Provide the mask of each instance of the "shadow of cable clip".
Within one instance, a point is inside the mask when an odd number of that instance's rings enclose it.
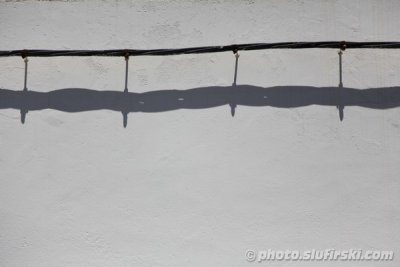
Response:
[[[28,98],[28,93],[25,89],[23,92],[22,90],[22,94],[20,107],[21,123],[23,124],[25,123],[26,115],[28,112],[28,104],[27,106]]]

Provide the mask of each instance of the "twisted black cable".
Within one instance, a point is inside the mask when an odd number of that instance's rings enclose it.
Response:
[[[145,50],[125,49],[103,50],[22,50],[0,51],[0,57],[18,56],[27,57],[40,57],[75,56],[83,57],[86,56],[109,56],[113,57],[132,56],[160,56],[186,54],[217,53],[219,52],[249,50],[284,49],[300,49],[323,48],[330,48],[343,50],[348,49],[400,49],[400,42],[356,42],[334,41],[329,41],[325,42],[292,42],[270,43],[261,43],[241,44],[222,46],[210,46],[185,48],[165,49],[153,49]]]

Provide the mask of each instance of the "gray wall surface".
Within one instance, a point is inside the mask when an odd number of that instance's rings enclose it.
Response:
[[[24,97],[15,97],[24,87],[24,63],[20,57],[0,58],[0,266],[244,266],[261,265],[284,266],[399,266],[399,259],[387,262],[364,261],[334,262],[247,262],[246,250],[279,250],[336,249],[389,250],[400,253],[400,50],[346,50],[343,55],[343,88],[339,88],[339,66],[338,51],[334,49],[308,49],[304,50],[273,50],[240,52],[237,87],[232,86],[235,60],[233,53],[148,57],[131,57],[129,65],[129,102],[118,102],[124,89],[125,63],[124,58],[86,57],[29,58],[27,93]],[[0,1],[0,50],[29,49],[147,49],[257,42],[306,41],[400,41],[400,1],[238,1],[110,1],[88,1]],[[120,106],[128,108],[128,125],[124,128]],[[29,110],[22,125],[20,108]]]

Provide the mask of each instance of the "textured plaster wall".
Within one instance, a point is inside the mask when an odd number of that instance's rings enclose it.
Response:
[[[272,50],[268,51],[241,52],[237,85],[246,84],[264,88],[280,86],[289,93],[281,95],[284,107],[238,105],[233,118],[228,104],[212,106],[215,86],[228,90],[233,81],[234,57],[231,53],[160,57],[130,58],[129,91],[138,93],[199,88],[205,107],[155,111],[130,113],[127,129],[123,127],[121,112],[104,109],[71,113],[51,108],[27,112],[25,124],[21,124],[19,108],[5,108],[3,89],[0,113],[0,266],[252,266],[245,260],[246,249],[347,249],[352,248],[390,250],[400,253],[400,108],[397,104],[391,109],[345,106],[343,122],[335,105],[313,105],[289,106],[299,95],[295,93],[302,86],[315,86],[317,91],[339,86],[338,55],[336,50]],[[400,41],[400,1],[164,1],[139,1],[0,1],[0,49],[72,49],[159,48],[255,42],[345,40],[360,41]],[[28,91],[47,92],[68,88],[82,88],[100,91],[123,91],[125,66],[123,58],[29,58]],[[400,50],[350,50],[343,54],[343,87],[365,90],[372,88],[383,89],[400,85]],[[16,91],[23,89],[23,62],[20,57],[0,58],[0,88]],[[335,262],[331,266],[379,266],[376,262]],[[378,95],[378,104],[390,103],[391,94]],[[265,263],[261,265],[290,266],[288,262]],[[163,104],[163,93],[154,92],[159,97],[154,105]],[[327,263],[296,263],[305,266],[323,266]],[[314,102],[315,93],[307,94],[306,99]],[[383,266],[399,266],[396,259]],[[361,104],[372,99],[357,99]]]

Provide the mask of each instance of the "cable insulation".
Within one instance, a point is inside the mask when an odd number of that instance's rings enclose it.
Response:
[[[49,57],[68,56],[75,57],[98,56],[116,57],[129,56],[160,56],[188,54],[217,53],[231,51],[242,51],[276,49],[300,49],[323,48],[338,49],[342,50],[349,49],[400,49],[400,42],[356,42],[334,41],[328,41],[324,42],[292,42],[270,43],[262,43],[240,44],[221,46],[210,46],[183,48],[165,49],[153,49],[145,50],[125,49],[103,50],[22,50],[0,51],[0,57],[20,56],[24,58],[27,57]]]

